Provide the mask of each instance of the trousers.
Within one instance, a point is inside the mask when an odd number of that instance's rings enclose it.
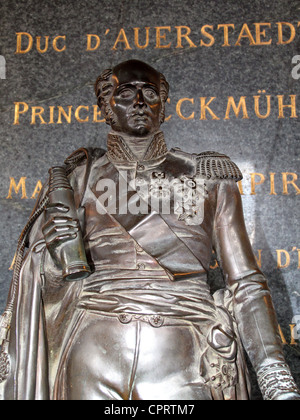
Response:
[[[212,399],[211,389],[200,375],[200,365],[199,338],[193,325],[189,322],[182,322],[165,325],[159,323],[148,322],[143,319],[132,319],[126,316],[122,318],[106,316],[83,309],[80,314],[61,359],[61,365],[59,369],[55,386],[54,399],[63,400],[208,400]]]

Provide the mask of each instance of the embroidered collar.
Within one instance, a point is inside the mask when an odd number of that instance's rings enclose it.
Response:
[[[133,153],[122,136],[114,133],[109,133],[108,136],[107,147],[108,151],[107,153],[110,159],[115,161],[124,162],[134,162],[138,161],[137,157]],[[153,135],[153,138],[150,143],[142,161],[149,161],[164,156],[168,151],[167,147],[165,143],[164,136],[163,132],[160,131]]]

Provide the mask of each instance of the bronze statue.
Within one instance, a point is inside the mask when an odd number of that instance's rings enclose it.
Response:
[[[164,119],[165,102],[168,96],[168,84],[164,76],[148,65],[139,61],[130,60],[102,73],[95,86],[98,103],[111,129],[108,135],[107,152],[101,149],[79,149],[66,160],[64,167],[51,170],[50,185],[45,185],[35,209],[20,238],[10,296],[1,323],[2,348],[0,370],[4,399],[42,399],[65,400],[88,399],[121,400],[224,400],[244,400],[250,398],[250,386],[244,354],[245,349],[256,372],[264,400],[300,400],[300,395],[283,356],[276,317],[266,279],[257,266],[245,228],[240,195],[236,183],[242,176],[237,166],[225,155],[213,152],[190,154],[177,148],[168,151],[160,126]],[[207,282],[207,274],[214,249],[227,286],[211,295]]]

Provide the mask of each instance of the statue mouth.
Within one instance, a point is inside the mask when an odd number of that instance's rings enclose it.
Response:
[[[145,123],[149,121],[150,117],[148,113],[142,112],[137,112],[133,114],[132,115],[132,120],[133,118],[134,122],[141,123]]]
[[[147,116],[150,114],[146,112],[141,110],[141,111],[134,112],[132,115],[133,117],[136,116]]]
[[[142,120],[140,121],[148,120],[148,116],[145,115],[143,116],[138,115],[133,118],[136,120]]]

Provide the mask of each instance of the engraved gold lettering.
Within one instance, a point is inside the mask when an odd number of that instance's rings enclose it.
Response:
[[[36,123],[36,117],[39,117],[41,124],[47,124],[43,118],[42,115],[44,113],[44,109],[43,107],[39,107],[33,106],[32,108],[32,112],[31,125],[35,125]]]
[[[177,44],[176,48],[184,48],[182,45],[182,39],[184,38],[187,42],[188,43],[190,48],[197,48],[197,47],[192,41],[189,36],[191,32],[191,29],[187,26],[175,26],[175,27],[177,30]],[[182,30],[185,30],[185,33],[182,32]]]
[[[13,125],[20,125],[21,116],[27,114],[31,110],[31,124],[61,124],[64,122],[71,123],[73,111],[77,122],[82,123],[92,122],[92,117],[87,116],[92,108],[88,106],[80,105],[79,107],[65,106],[48,106],[47,108],[42,106],[30,106],[25,102],[14,102],[14,120]],[[235,117],[241,119],[248,119],[255,116],[261,119],[267,119],[271,113],[271,95],[265,95],[265,91],[258,90],[259,95],[253,96],[254,100],[254,112],[249,118],[249,104],[246,96],[242,96],[236,99],[232,96],[227,97],[226,108],[224,105],[224,120],[229,120]],[[183,97],[177,100],[176,105],[176,112],[179,118],[186,121],[192,120],[196,118],[197,112],[195,107],[196,99]],[[200,97],[200,120],[221,120],[213,108],[213,102],[218,98],[214,97]],[[279,118],[288,118],[287,112],[291,113],[290,118],[298,118],[296,111],[296,95],[290,95],[290,103],[286,103],[287,100],[284,101],[285,95],[278,95]],[[93,112],[94,117],[93,122],[104,122],[97,105],[93,105]],[[271,183],[271,195],[276,195],[274,188],[275,187],[273,175],[270,175]],[[164,121],[169,121],[172,115],[168,115]],[[285,108],[289,108],[288,112]],[[167,102],[170,103],[170,98]]]
[[[300,269],[300,249],[297,249],[298,255],[298,269]]]
[[[66,121],[70,124],[71,122],[72,114],[72,106],[68,106],[68,115],[62,106],[58,106],[58,119],[57,124],[62,124],[62,116],[64,117]]]
[[[242,181],[239,181],[238,184],[239,191],[241,195],[244,195],[243,186]]]
[[[296,33],[295,27],[290,23],[286,22],[279,22],[277,23],[278,29],[278,45],[285,45],[289,44],[294,40]],[[283,40],[283,29],[284,27],[289,28],[290,34],[289,33],[290,37],[286,40]]]
[[[25,54],[31,51],[34,43],[34,38],[29,33],[25,32],[16,32],[17,38],[16,54]],[[36,36],[36,49],[39,53],[43,54],[47,52],[49,48],[49,42],[50,38],[48,35],[43,37],[39,36]],[[66,38],[65,34],[64,36],[59,35],[54,38],[52,44],[54,51],[61,52],[66,50],[66,46],[65,44]],[[64,41],[63,45],[60,49],[57,45],[60,39]],[[28,45],[24,46],[24,44],[26,41]],[[21,47],[23,42],[23,48]],[[41,39],[44,38],[44,41]]]
[[[278,249],[280,250],[276,250],[277,256],[277,267],[278,269],[287,268],[290,264],[290,255],[287,251],[283,249]],[[282,256],[284,256],[285,260],[283,263],[282,259]]]
[[[187,101],[192,103],[193,105],[194,103],[194,99],[187,98],[183,98],[179,100],[176,106],[176,111],[180,118],[184,120],[189,120],[194,119],[195,113],[196,112],[194,112],[187,117],[183,116],[182,112],[181,111],[181,107],[183,103],[183,102],[187,102]]]
[[[288,344],[285,338],[281,328],[279,324],[278,327],[278,328],[281,339],[283,344],[286,345]]]
[[[228,97],[228,101],[226,113],[224,120],[229,120],[230,118],[230,114],[231,108],[232,108],[237,118],[239,115],[242,108],[243,111],[243,119],[249,119],[249,117],[247,111],[246,100],[245,102],[246,97],[241,97],[239,102],[238,106],[237,106],[233,97],[231,96],[232,97]]]
[[[289,118],[298,118],[296,111],[296,95],[290,95],[291,103],[290,105],[283,105],[284,95],[277,95],[278,98],[279,114],[278,118],[285,118],[284,113],[284,108],[291,108],[291,117]]]
[[[24,114],[27,112],[28,112],[29,107],[27,103],[23,102],[15,102],[14,105],[15,105],[14,114],[14,125],[18,125],[20,124],[19,120],[20,114]],[[24,109],[20,110],[20,106],[24,107],[22,108]]]
[[[87,122],[89,121],[89,117],[88,116],[84,119],[80,118],[79,114],[82,109],[84,109],[88,111],[89,111],[89,107],[87,106],[79,106],[75,111],[75,117],[78,122],[83,123]]]
[[[40,192],[42,188],[42,184],[41,180],[38,180],[37,184],[36,184],[35,188],[31,197],[31,199],[36,199]]]
[[[100,120],[99,121],[98,116],[100,119],[101,115],[101,111],[98,106],[99,105],[93,105],[93,122],[96,123],[101,123],[105,122],[105,118],[104,118]]]
[[[277,195],[277,193],[275,191],[275,177],[276,173],[270,172],[270,195]]]
[[[265,176],[261,173],[251,173],[251,195],[256,195],[256,188],[254,188],[258,185],[261,185],[265,180]],[[257,183],[256,181],[256,177],[259,177],[260,179]]]
[[[26,192],[26,177],[21,177],[17,185],[14,177],[10,177],[10,183],[9,190],[8,194],[7,199],[12,199],[12,195],[13,189],[17,195],[18,194],[21,188],[22,194],[21,199],[26,199],[28,198]]]
[[[55,106],[49,106],[49,120],[48,124],[54,124],[54,110]]]
[[[261,37],[266,38],[266,29],[262,29],[263,26],[266,26],[267,28],[271,28],[271,23],[254,23],[256,34],[256,45],[260,46],[263,45],[271,45],[272,41],[272,39],[271,39],[267,41],[262,41]]]
[[[29,33],[23,32],[18,32],[17,34],[16,32],[17,38],[17,43],[16,54],[25,54],[29,52],[32,48],[33,44],[33,38]],[[25,38],[23,37],[27,38],[27,43],[28,41],[27,47],[24,49],[22,49],[22,40]]]
[[[235,46],[241,46],[241,42],[240,44],[242,38],[248,38],[250,42],[250,46],[254,46],[255,45],[255,41],[247,24],[245,23],[243,26],[238,38],[237,42],[236,42]]]
[[[211,115],[213,120],[219,120],[219,119],[211,109],[209,105],[216,99],[215,97],[211,97],[207,104],[206,101],[207,97],[201,97],[200,99],[201,105],[200,103],[201,109],[201,115],[200,120],[207,120],[206,115],[206,111],[208,111],[210,115]]]
[[[49,43],[49,36],[45,36],[45,42],[44,49],[41,48],[41,38],[42,38],[41,36],[37,36],[36,39],[36,45],[37,51],[43,54],[43,53],[47,52]]]
[[[98,35],[94,34],[87,34],[87,46],[86,51],[95,51],[99,48],[100,44],[100,38]]]
[[[62,52],[66,50],[66,46],[65,44],[60,48],[59,49],[57,45],[58,41],[58,40],[62,39],[62,40],[66,41],[66,36],[58,36],[54,38],[53,42],[53,46],[54,50],[58,52]]]
[[[208,31],[207,33],[207,29],[213,30],[213,26],[211,25],[204,25],[201,29],[201,34],[210,40],[210,42],[209,43],[205,43],[202,39],[200,42],[200,46],[210,47],[214,45],[215,41],[215,39]]]
[[[288,189],[288,185],[292,185],[296,191],[296,195],[299,195],[300,193],[300,189],[296,184],[298,177],[296,173],[290,173],[286,172],[288,173],[282,173],[283,189],[283,195],[289,195]],[[291,175],[292,179],[288,179]]]
[[[297,324],[289,324],[291,335],[291,340],[290,345],[297,345],[297,343],[295,339],[295,333],[294,335],[295,328]]]
[[[149,43],[149,33],[150,27],[145,27],[145,37],[146,37],[144,45],[140,45],[139,40],[139,34],[140,28],[138,27],[134,28],[133,27],[134,33],[134,42],[136,47],[140,49],[145,49],[148,47]]]
[[[231,28],[235,29],[235,25],[233,24],[219,24],[217,28],[218,30],[222,28],[223,28],[224,32],[224,42],[222,46],[225,47],[230,46],[229,41],[229,28]]]
[[[113,50],[117,50],[117,46],[119,43],[123,43],[124,45],[124,50],[130,50],[132,49],[129,44],[125,31],[122,27],[121,30],[119,32],[118,36],[112,49]]]
[[[260,112],[260,100],[261,96],[260,95],[258,96],[254,96],[254,108],[256,116],[261,119],[265,119],[269,117],[271,112],[271,97],[270,95],[266,95],[267,101],[267,110],[265,114],[263,116]],[[259,93],[265,93],[265,91],[259,91]]]
[[[171,32],[171,27],[169,26],[163,26],[161,27],[156,27],[156,49],[166,49],[171,47],[171,42],[168,44],[162,44],[162,42],[166,42],[166,38],[167,34],[165,33],[161,33],[162,31],[166,31]]]
[[[17,196],[19,193],[21,189],[21,199],[28,199],[26,185],[26,181],[27,177],[21,177],[18,183],[16,181],[14,177],[10,177],[10,183],[9,188],[8,195],[5,199],[12,199],[13,197],[13,191]],[[38,180],[36,184],[33,192],[30,198],[32,199],[36,199],[42,189],[42,184],[41,180]]]
[[[256,262],[259,268],[262,268],[262,251],[260,248],[258,251],[258,256],[255,256]]]

